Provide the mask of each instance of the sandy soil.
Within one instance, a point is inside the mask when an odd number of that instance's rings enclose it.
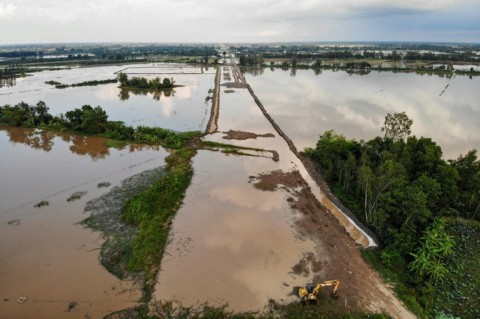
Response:
[[[363,259],[356,244],[345,231],[335,218],[330,215],[325,208],[321,206],[314,196],[298,171],[283,172],[278,170],[250,178],[255,187],[268,191],[282,188],[292,196],[287,199],[292,208],[302,213],[303,217],[296,222],[299,232],[317,243],[317,251],[306,254],[297,264],[292,267],[292,272],[299,275],[301,274],[316,281],[339,279],[341,283],[339,291],[340,304],[352,302],[371,311],[384,311],[394,318],[416,318],[398,300],[393,293],[380,278],[378,274],[367,265]]]

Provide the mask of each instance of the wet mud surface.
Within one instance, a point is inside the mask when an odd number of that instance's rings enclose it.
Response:
[[[91,215],[81,223],[85,226],[102,232],[103,243],[100,252],[100,259],[101,263],[106,269],[117,277],[123,279],[129,278],[134,279],[141,285],[143,278],[141,274],[132,272],[126,269],[127,261],[127,256],[131,253],[129,244],[136,235],[136,228],[123,222],[123,208],[129,199],[139,194],[145,190],[156,181],[164,174],[164,169],[160,167],[154,169],[148,170],[123,180],[120,184],[114,187],[107,193],[86,203],[85,209],[85,213]]]
[[[337,279],[341,282],[338,293],[340,304],[347,302],[353,303],[370,311],[385,311],[395,318],[415,318],[396,298],[391,290],[386,287],[376,272],[371,269],[364,261],[357,246],[334,217],[319,203],[298,171],[283,172],[279,171],[274,171],[268,174],[264,174],[250,178],[256,187],[267,190],[282,188],[291,195],[287,200],[291,208],[301,213],[302,217],[294,223],[301,235],[316,242],[315,253],[311,252],[305,253],[301,259],[292,267],[292,272],[310,279],[313,282]]]

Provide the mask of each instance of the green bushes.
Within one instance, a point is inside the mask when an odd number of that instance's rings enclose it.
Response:
[[[152,90],[171,89],[176,87],[175,82],[172,78],[165,78],[162,80],[158,77],[151,80],[145,78],[137,77],[132,77],[130,80],[127,75],[123,73],[119,73],[117,78],[120,83],[120,88],[133,89],[148,90]]]
[[[44,102],[40,101],[36,106],[31,106],[26,103],[22,102],[14,106],[6,105],[0,107],[0,125],[32,127],[38,127],[60,131],[67,131],[77,133],[99,135],[119,141],[127,141],[143,143],[161,144],[164,148],[179,149],[185,147],[192,138],[200,135],[200,132],[176,132],[171,130],[160,128],[153,128],[141,126],[137,128],[126,126],[122,121],[108,121],[108,116],[104,110],[99,106],[94,108],[89,105],[85,105],[55,117],[48,113],[48,108]]]
[[[480,162],[475,149],[455,160],[443,161],[441,148],[429,138],[409,136],[409,127],[413,122],[403,113],[386,116],[386,137],[377,137],[369,141],[361,141],[349,140],[333,131],[327,131],[321,136],[315,148],[305,149],[304,153],[320,165],[324,176],[334,193],[366,224],[377,234],[384,249],[375,258],[381,265],[381,269],[403,287],[401,295],[417,314],[429,316],[433,314],[432,302],[437,290],[433,288],[439,281],[449,280],[451,268],[445,262],[456,248],[442,218],[457,216],[479,220],[480,212]]]

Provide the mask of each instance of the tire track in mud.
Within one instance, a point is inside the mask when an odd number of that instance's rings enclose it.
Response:
[[[326,257],[324,261],[312,260],[321,264],[315,273],[314,279],[321,280],[318,276],[322,274],[334,274],[342,281],[342,286],[346,288],[345,301],[361,302],[362,307],[373,312],[383,311],[396,319],[411,319],[416,318],[403,304],[383,281],[379,274],[370,268],[361,255],[358,247],[352,243],[348,237],[364,247],[376,246],[376,242],[339,207],[343,207],[340,202],[330,191],[327,184],[315,169],[314,164],[299,155],[294,144],[275,122],[256,95],[251,87],[240,73],[236,65],[232,64],[232,69],[235,80],[244,84],[264,115],[278,133],[286,142],[291,150],[300,161],[307,174],[319,188],[323,196],[318,198],[303,175],[298,171],[298,179],[305,191],[303,198],[304,203],[300,205],[296,201],[292,200],[293,207],[303,211],[305,218],[297,223],[298,228],[309,234],[313,238],[320,242],[324,241],[322,250],[326,250]],[[349,236],[340,232],[343,226]],[[359,236],[364,236],[364,240],[359,240]],[[323,210],[331,214],[322,214]],[[330,224],[336,220],[338,224]]]

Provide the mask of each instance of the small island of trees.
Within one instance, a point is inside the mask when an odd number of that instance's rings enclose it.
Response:
[[[162,80],[159,76],[151,80],[141,77],[133,77],[129,79],[126,73],[119,73],[117,78],[120,85],[119,87],[123,89],[134,90],[157,90],[172,89],[179,86],[175,84],[174,78],[165,78]]]

